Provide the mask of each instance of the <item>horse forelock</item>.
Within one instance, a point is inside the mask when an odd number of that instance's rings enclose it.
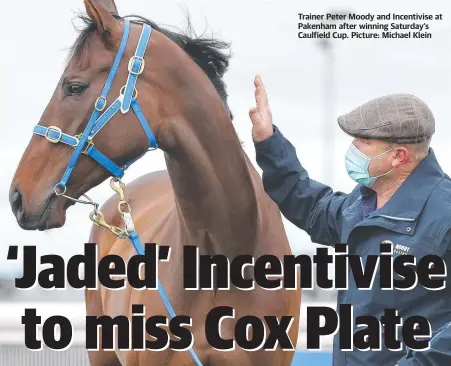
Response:
[[[232,56],[231,53],[225,53],[225,51],[230,49],[230,43],[222,41],[213,37],[206,37],[205,34],[198,36],[195,32],[190,21],[189,16],[187,16],[187,26],[185,30],[181,30],[174,27],[174,31],[169,30],[161,27],[152,21],[141,16],[135,15],[129,15],[124,17],[115,17],[119,20],[128,19],[133,23],[138,24],[148,24],[155,30],[162,33],[186,52],[201,68],[209,78],[219,95],[228,112],[231,119],[233,119],[233,115],[230,110],[227,100],[228,97],[226,84],[222,79],[229,66],[229,61]],[[80,63],[87,63],[90,42],[97,28],[97,24],[88,17],[80,14],[77,19],[81,20],[84,25],[80,28],[75,28],[80,32],[69,53],[69,60],[73,59]]]

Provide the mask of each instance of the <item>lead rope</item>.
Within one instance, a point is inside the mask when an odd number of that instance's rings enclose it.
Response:
[[[124,229],[106,223],[103,213],[98,209],[99,205],[88,198],[94,207],[94,209],[89,216],[95,225],[106,229],[120,239],[128,238],[134,247],[138,255],[145,255],[144,247],[135,229],[131,213],[131,208],[128,202],[126,201],[124,192],[125,188],[125,185],[120,178],[112,178],[110,182],[111,188],[119,195],[120,199],[117,208],[119,213],[124,222]],[[165,290],[158,276],[157,277],[157,288],[160,296],[170,316],[170,320],[176,316],[175,311]],[[188,351],[197,366],[204,366],[192,346]]]

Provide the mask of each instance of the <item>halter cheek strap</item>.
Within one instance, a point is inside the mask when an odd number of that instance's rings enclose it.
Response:
[[[67,167],[60,182],[56,185],[65,190],[67,183],[78,160],[83,151],[83,149],[86,144],[91,131],[97,121],[101,112],[105,109],[107,102],[107,97],[111,88],[127,46],[130,30],[130,23],[127,19],[124,23],[124,31],[120,46],[105,84],[100,96],[96,101],[94,110],[82,135],[79,143],[72,155]]]
[[[145,66],[145,62],[143,57],[149,41],[151,33],[151,26],[144,26],[137,48],[135,55],[131,58],[128,67],[129,74],[124,93],[124,98],[121,109],[122,113],[124,114],[128,112],[130,108],[132,102],[133,96],[135,89],[138,76],[143,72]]]

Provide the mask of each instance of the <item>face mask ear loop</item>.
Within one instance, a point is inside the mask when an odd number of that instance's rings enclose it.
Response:
[[[387,175],[393,171],[394,171],[395,167],[392,168],[392,169],[385,173],[377,176],[371,178],[377,178]]]
[[[397,147],[393,147],[393,148],[381,153],[381,154],[374,156],[376,157],[370,158],[370,161],[383,155],[389,152],[394,150]],[[377,176],[371,177],[369,178],[378,178],[387,175],[393,171],[394,171],[395,167],[392,168],[392,169],[385,173]]]
[[[370,161],[379,157],[389,152],[394,150],[397,147],[394,147],[377,155],[371,158],[370,157]]]

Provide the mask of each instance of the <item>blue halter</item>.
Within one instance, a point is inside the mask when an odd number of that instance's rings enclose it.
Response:
[[[141,109],[137,100],[136,82],[139,75],[143,72],[145,64],[143,57],[151,34],[152,28],[145,23],[135,55],[131,58],[128,66],[129,74],[126,85],[121,89],[119,97],[105,110],[107,103],[107,98],[124,54],[127,45],[130,32],[130,21],[125,19],[123,37],[112,67],[100,96],[96,101],[94,110],[82,135],[73,136],[63,133],[60,128],[53,126],[47,127],[36,125],[33,132],[46,138],[49,142],[56,143],[63,143],[73,147],[75,150],[60,181],[55,187],[55,192],[60,195],[65,193],[67,183],[81,155],[84,154],[95,160],[106,169],[116,178],[122,178],[125,171],[136,159],[128,163],[122,168],[118,166],[111,160],[96,149],[92,141],[94,137],[116,114],[120,110],[124,114],[132,108],[136,116],[148,138],[150,147],[154,149],[158,147],[155,137]]]
[[[107,98],[121,62],[127,45],[130,32],[130,21],[125,18],[123,37],[117,54],[100,96],[95,103],[93,112],[84,131],[81,135],[72,136],[62,132],[60,128],[53,126],[46,127],[39,125],[34,127],[33,133],[44,137],[51,143],[62,143],[75,148],[67,167],[60,181],[54,188],[56,194],[65,196],[68,181],[81,155],[85,154],[93,159],[106,169],[116,178],[122,178],[127,168],[141,157],[134,159],[121,168],[102,153],[96,149],[92,140],[99,131],[121,110],[122,114],[127,113],[132,108],[149,141],[150,149],[157,149],[158,145],[151,129],[137,100],[136,84],[138,77],[143,71],[145,66],[144,55],[153,29],[149,25],[144,24],[141,36],[135,54],[130,60],[128,66],[129,75],[126,84],[121,89],[119,97],[107,108]],[[139,255],[145,255],[144,247],[132,224],[127,226],[126,235]],[[158,277],[158,292],[172,320],[176,314],[164,288]],[[197,366],[202,366],[201,361],[192,347],[188,351]]]

